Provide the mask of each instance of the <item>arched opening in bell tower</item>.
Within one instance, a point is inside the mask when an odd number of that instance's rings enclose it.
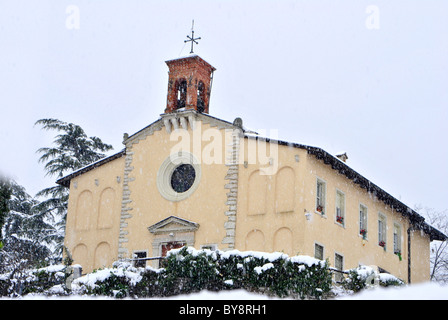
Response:
[[[203,82],[201,81],[199,81],[197,91],[197,111],[202,113],[205,109],[205,86]]]
[[[187,82],[186,80],[182,78],[183,79],[178,79],[176,82],[176,108],[174,109],[180,109],[185,107],[186,106],[187,94]]]

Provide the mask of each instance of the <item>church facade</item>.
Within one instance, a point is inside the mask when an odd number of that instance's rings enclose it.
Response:
[[[201,248],[231,250],[281,251],[290,255],[302,254],[328,260],[333,267],[343,270],[363,265],[374,265],[408,282],[429,281],[429,245],[431,240],[444,240],[447,236],[425,223],[424,218],[352,169],[346,163],[346,155],[334,156],[319,148],[263,137],[244,128],[240,119],[230,122],[209,115],[209,101],[215,68],[196,54],[186,57],[167,61],[169,72],[167,106],[158,120],[132,135],[124,134],[123,150],[60,179],[56,182],[70,188],[65,243],[75,263],[80,264],[86,273],[98,268],[111,266],[114,261],[124,259],[163,257],[168,250],[186,245]],[[139,260],[137,264],[157,266],[158,261]]]

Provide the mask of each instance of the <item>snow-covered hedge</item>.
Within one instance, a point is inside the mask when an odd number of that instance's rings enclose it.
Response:
[[[282,297],[289,296],[304,298],[320,299],[331,290],[331,276],[326,262],[306,256],[298,256],[290,257],[281,253],[266,253],[250,251],[242,252],[235,250],[225,252],[221,251],[199,250],[188,247],[171,250],[164,261],[162,269],[142,268],[136,268],[129,265],[122,265],[115,268],[101,270],[77,279],[73,282],[73,288],[80,294],[93,294],[120,297],[128,296],[135,297],[167,296],[201,291],[205,289],[213,291],[243,288],[250,291],[259,292]]]
[[[237,250],[225,251],[198,250],[189,247],[169,251],[161,269],[155,269],[150,267],[142,268],[133,267],[130,262],[115,262],[113,267],[94,271],[73,281],[70,289],[66,287],[66,281],[73,271],[71,266],[59,265],[26,271],[18,271],[0,275],[0,296],[21,296],[29,294],[50,295],[85,295],[138,298],[171,296],[181,294],[186,294],[203,290],[216,291],[238,289],[282,297],[321,299],[331,294],[332,286],[330,269],[326,262],[307,256],[289,256],[280,252],[270,253],[251,251],[242,252]],[[404,285],[403,281],[389,274],[379,273],[366,265],[350,270],[342,285],[351,292],[357,292],[369,286],[377,286]]]
[[[170,251],[165,262],[170,281],[167,286],[172,290],[176,290],[180,287],[182,291],[196,291],[204,289],[215,290],[242,288],[253,291],[276,295],[281,297],[291,295],[303,298],[320,298],[331,290],[331,276],[326,262],[306,256],[298,256],[290,257],[285,254],[277,252],[273,253],[268,253],[252,251],[241,252],[237,250],[225,251],[196,250],[192,248],[183,248]]]
[[[404,285],[404,282],[396,277],[390,274],[384,273],[379,273],[375,271],[372,267],[366,266],[358,266],[360,267],[348,270],[348,276],[343,282],[344,287],[355,292],[357,292],[367,287],[379,285],[384,287],[393,286],[399,286]]]
[[[130,297],[136,298],[141,297],[163,296],[163,286],[160,281],[163,277],[164,269],[154,269],[150,267],[142,268],[133,267],[130,263],[122,262],[116,262],[112,268],[107,268],[98,270],[74,280],[72,284],[72,288],[73,294],[82,295],[90,295],[107,296],[119,298]]]
[[[57,290],[57,294],[65,293],[63,286],[66,278],[65,265],[54,265],[48,267],[30,270],[27,270],[0,275],[0,296],[18,296],[33,293],[39,293],[54,294]]]

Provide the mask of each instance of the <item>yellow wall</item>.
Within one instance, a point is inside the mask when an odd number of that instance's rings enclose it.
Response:
[[[429,236],[425,234],[419,230],[411,232],[411,259],[412,265],[411,278],[411,282],[413,283],[429,281],[430,273],[430,263]]]
[[[240,166],[239,179],[237,230],[237,247],[244,250],[281,251],[291,255],[302,254],[313,256],[316,243],[324,247],[324,258],[328,259],[331,265],[335,266],[335,253],[344,257],[344,269],[354,268],[360,265],[376,265],[404,280],[408,280],[407,243],[407,230],[409,226],[408,220],[372,195],[368,193],[350,180],[302,149],[278,145],[278,173],[273,176],[264,176],[259,174],[259,165]],[[412,282],[428,281],[429,277],[429,236],[415,231],[412,235]],[[325,216],[316,211],[316,188],[317,178],[326,181],[326,205]],[[336,222],[336,194],[337,190],[345,195],[345,215],[343,225]],[[359,233],[359,213],[360,203],[367,208],[367,236],[365,240]],[[386,216],[386,250],[379,246],[378,231],[379,214]],[[402,261],[394,252],[394,225],[399,225]]]
[[[331,265],[335,263],[334,257],[336,252],[344,257],[344,268],[351,268],[356,267],[360,264],[365,265],[376,265],[405,280],[407,279],[407,264],[405,260],[399,261],[398,256],[393,253],[393,223],[400,225],[401,235],[401,245],[402,257],[407,256],[405,236],[408,225],[406,219],[401,218],[401,214],[393,212],[390,208],[345,177],[313,157],[309,156],[309,170],[307,185],[314,186],[307,195],[307,210],[313,212],[310,227],[306,231],[311,233],[307,246],[310,250],[314,250],[314,241],[324,244],[325,256],[329,258]],[[314,211],[316,181],[317,177],[325,180],[327,189],[327,201],[326,218]],[[344,225],[337,223],[335,205],[336,189],[345,194],[345,210]],[[365,241],[359,233],[359,213],[360,203],[367,208],[367,236]],[[378,229],[379,214],[383,214],[386,218],[386,250],[379,246]]]
[[[108,264],[120,258],[132,258],[135,252],[143,251],[150,257],[161,255],[159,243],[166,241],[180,241],[188,239],[195,248],[212,244],[223,250],[233,248],[233,244],[223,240],[234,237],[234,247],[239,250],[282,251],[290,255],[303,254],[313,256],[316,242],[324,247],[324,257],[334,266],[336,253],[344,257],[344,270],[361,265],[377,265],[407,282],[407,238],[408,220],[351,181],[311,155],[306,150],[290,146],[278,145],[278,152],[267,146],[265,160],[253,159],[259,147],[254,140],[240,137],[240,162],[237,167],[238,173],[236,215],[232,217],[233,189],[229,189],[229,180],[233,169],[225,163],[229,134],[225,135],[226,126],[210,120],[198,123],[201,133],[202,145],[198,150],[191,126],[187,129],[190,139],[185,148],[202,161],[200,165],[201,177],[196,190],[183,201],[169,201],[160,194],[157,184],[159,169],[169,156],[179,145],[181,138],[173,140],[173,136],[159,121],[126,141],[126,156],[114,160],[72,179],[71,183],[65,244],[72,253],[76,263],[82,264],[85,273]],[[419,232],[412,232],[412,282],[429,280],[429,238]],[[147,228],[172,215],[200,225],[195,231],[154,234]],[[326,184],[326,201],[325,216],[316,211],[316,178],[322,179]],[[345,217],[343,226],[336,222],[336,190],[345,194]],[[359,207],[361,203],[368,208],[367,239],[359,235]],[[386,217],[386,251],[378,245],[378,222],[379,212]],[[220,138],[221,161],[215,158],[218,163],[209,163],[203,157],[211,152],[210,143]],[[394,223],[400,227],[402,261],[393,253]]]
[[[94,269],[109,266],[116,260],[117,254],[119,226],[120,220],[124,158],[118,158],[71,180],[66,227],[65,245],[72,255],[75,264],[81,264],[84,272],[89,272]]]
[[[302,161],[306,159],[306,151],[299,149],[279,147],[278,157],[273,157],[273,163],[260,165],[250,161],[250,157],[259,150],[251,139],[244,139],[243,164],[239,166],[237,227],[236,232],[236,247],[242,250],[273,251],[282,251],[288,254],[293,255],[303,251],[304,235],[304,225],[302,221],[304,214],[304,193],[305,183],[303,179],[305,167]],[[262,173],[270,173],[269,167],[277,168],[275,175]],[[269,147],[265,154],[270,155]],[[299,162],[295,161],[298,155]]]
[[[136,143],[126,145],[128,150],[133,153],[131,165],[133,169],[130,173],[129,189],[131,193],[132,204],[130,203],[132,218],[127,220],[128,224],[127,230],[129,230],[128,241],[125,245],[128,250],[128,258],[134,251],[146,251],[148,256],[153,256],[152,244],[155,236],[148,231],[148,227],[170,216],[174,216],[200,224],[200,228],[195,233],[195,247],[210,244],[220,244],[225,236],[224,225],[228,218],[223,214],[226,210],[226,199],[225,178],[228,168],[222,164],[201,164],[201,178],[198,187],[189,198],[178,202],[167,201],[160,193],[157,186],[157,177],[158,171],[162,164],[169,156],[171,151],[181,140],[171,141],[169,133],[163,128],[140,140]],[[206,124],[202,127],[203,131],[210,129],[210,125]],[[189,145],[193,154],[193,140],[192,138]],[[194,156],[199,160],[200,152]],[[187,131],[193,137],[191,128]]]

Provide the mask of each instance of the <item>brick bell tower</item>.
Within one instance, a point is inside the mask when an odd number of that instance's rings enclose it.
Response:
[[[167,102],[165,113],[171,113],[183,108],[188,109],[193,109],[202,113],[209,113],[209,102],[213,78],[213,74],[216,69],[207,62],[197,55],[193,54],[186,57],[165,61],[169,69],[169,74]]]

